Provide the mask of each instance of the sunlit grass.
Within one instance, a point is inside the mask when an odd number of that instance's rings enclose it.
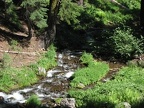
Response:
[[[57,65],[55,57],[56,57],[55,47],[54,46],[50,46],[49,50],[47,51],[37,63],[26,67],[27,66],[20,67],[22,68],[17,68],[11,67],[9,63],[10,63],[10,59],[8,55],[6,53],[4,57],[4,62],[1,67],[0,74],[0,90],[6,92],[10,91],[10,90],[19,88],[32,85],[33,84],[37,82],[38,81],[38,77],[37,74],[39,70],[38,71],[38,67],[42,67],[46,69],[47,70],[51,68],[52,68]]]
[[[114,80],[111,80],[105,83],[100,82],[90,89],[85,90],[79,89],[81,90],[75,89],[71,89],[69,92],[70,96],[76,98],[78,108],[89,108],[93,107],[97,108],[101,108],[105,106],[108,108],[115,108],[116,105],[122,102],[128,102],[133,108],[137,108],[141,107],[141,103],[143,103],[144,99],[144,82],[143,77],[144,79],[144,69],[139,67],[134,66],[136,67],[125,67],[120,70],[117,75],[116,75]]]

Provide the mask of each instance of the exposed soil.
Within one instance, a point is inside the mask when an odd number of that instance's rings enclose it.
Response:
[[[23,28],[23,32],[19,30],[12,31],[11,29],[6,26],[8,25],[4,25],[0,19],[0,61],[2,61],[5,53],[9,54],[10,57],[12,62],[11,63],[12,66],[15,67],[20,67],[24,65],[28,65],[35,62],[39,59],[41,53],[43,53],[43,40],[40,38],[36,38],[38,37],[34,36],[29,40],[27,40],[26,36],[28,36],[27,31],[27,26],[25,25],[23,25],[22,30]]]

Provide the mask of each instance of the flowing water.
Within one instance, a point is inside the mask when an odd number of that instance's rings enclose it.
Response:
[[[38,96],[38,98],[44,102],[45,102],[48,100],[55,98],[63,97],[67,97],[67,91],[69,87],[69,78],[73,75],[75,70],[81,67],[79,59],[80,55],[81,57],[82,52],[80,51],[71,51],[67,50],[57,54],[57,58],[58,66],[53,69],[48,71],[47,74],[46,78],[45,78],[34,85],[20,90],[14,91],[13,91],[9,94],[8,94],[1,92],[0,93],[0,97],[3,97],[5,103],[13,103],[11,104],[18,103],[25,103],[28,98],[32,95],[34,94]],[[123,65],[117,64],[109,63],[110,67],[114,69],[116,69],[122,66]],[[102,79],[102,81],[104,81],[111,77],[115,71],[110,71],[107,75],[107,76]]]
[[[41,81],[34,85],[30,87],[25,88],[21,90],[13,91],[9,94],[8,94],[1,92],[0,91],[0,96],[4,98],[5,103],[15,103],[20,102],[18,103],[23,103],[33,94],[37,95],[41,100],[56,98],[62,97],[66,97],[67,95],[67,90],[69,87],[69,78],[73,75],[75,70],[80,67],[79,58],[82,53],[83,52],[77,51],[72,52],[67,50],[68,51],[63,51],[62,53],[58,53],[57,56],[58,66],[53,69],[48,71],[47,74],[46,78],[45,78]]]

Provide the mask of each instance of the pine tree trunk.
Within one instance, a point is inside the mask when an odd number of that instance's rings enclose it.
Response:
[[[30,13],[29,9],[30,11],[29,7],[26,7],[25,18],[26,18],[26,22],[28,29],[28,35],[27,39],[30,40],[32,37],[32,24],[30,18]]]
[[[144,0],[141,0],[141,4],[140,17],[140,24],[143,31],[144,29]]]
[[[59,11],[60,1],[61,0],[50,0],[50,3],[48,15],[48,21],[47,22],[48,26],[45,38],[45,48],[47,51],[47,49],[54,41],[56,33],[56,29],[57,15]]]

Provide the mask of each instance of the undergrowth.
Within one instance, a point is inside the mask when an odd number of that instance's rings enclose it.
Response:
[[[41,105],[41,101],[38,99],[37,95],[33,95],[27,100],[26,105],[30,108],[41,108],[40,105]]]
[[[88,64],[88,66],[81,69],[78,69],[75,73],[73,77],[75,78],[71,81],[70,85],[73,87],[78,87],[80,83],[81,84],[84,84],[85,86],[90,84],[93,83],[97,82],[98,81],[103,77],[105,76],[109,69],[108,64],[104,63],[105,62],[100,62],[94,61],[94,60],[91,54],[85,53],[84,53],[80,59],[82,60],[82,63]]]
[[[32,84],[36,83],[38,80],[37,74],[38,72],[38,67],[42,67],[47,70],[51,68],[52,68],[57,65],[55,58],[56,56],[55,47],[53,45],[49,47],[49,49],[36,64],[32,64],[32,65],[25,67],[27,66],[24,66],[20,68],[15,68],[10,65],[10,61],[11,59],[9,55],[8,54],[4,54],[3,61],[4,62],[0,65],[2,65],[0,69],[1,69],[0,72],[0,90],[5,91],[3,92],[8,92],[13,89],[16,89],[21,87],[30,86]]]
[[[93,87],[89,89],[84,90],[82,89],[77,89],[71,88],[73,89],[69,90],[69,95],[72,97],[76,98],[76,100],[77,108],[115,108],[116,105],[122,102],[129,102],[132,107],[133,108],[142,108],[144,100],[144,85],[143,87],[144,81],[143,82],[144,74],[144,69],[139,67],[134,67],[130,66],[132,67],[124,67],[119,71],[114,80],[111,80],[105,83],[99,82]]]

